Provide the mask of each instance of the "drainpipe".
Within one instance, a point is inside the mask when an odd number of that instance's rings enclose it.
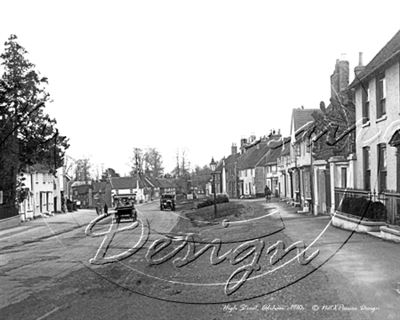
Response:
[[[311,201],[310,205],[311,209],[311,214],[315,215],[314,214],[314,185],[313,187],[314,182],[314,178],[313,155],[313,140],[311,137],[310,156],[310,183]]]

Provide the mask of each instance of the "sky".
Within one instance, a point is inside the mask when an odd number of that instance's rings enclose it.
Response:
[[[161,152],[167,173],[174,168],[177,154],[184,152],[192,168],[209,164],[212,157],[219,159],[230,154],[232,143],[240,144],[240,139],[254,134],[258,137],[268,134],[271,129],[280,129],[284,135],[289,135],[291,110],[298,107],[318,108],[320,101],[330,102],[330,76],[333,72],[336,59],[347,59],[350,63],[351,74],[358,61],[358,53],[363,51],[364,63],[368,63],[400,28],[399,1],[255,1],[218,0],[110,1],[22,1],[1,1],[0,32],[0,43],[4,43],[11,34],[17,34],[19,43],[29,52],[28,58],[40,73],[49,79],[47,90],[55,101],[46,107],[47,112],[56,119],[61,133],[69,137],[71,146],[66,153],[74,159],[90,158],[93,169],[111,167],[123,175],[129,172],[133,148],[156,148]]]

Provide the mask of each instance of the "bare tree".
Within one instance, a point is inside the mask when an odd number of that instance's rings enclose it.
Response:
[[[133,152],[133,156],[130,160],[131,164],[131,170],[130,175],[133,176],[140,174],[143,172],[143,167],[144,157],[143,152],[141,148],[134,148]]]

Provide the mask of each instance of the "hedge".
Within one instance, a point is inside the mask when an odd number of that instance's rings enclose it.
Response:
[[[209,197],[207,198],[201,202],[200,201],[197,205],[197,208],[201,208],[209,206],[214,205],[214,199],[213,197]],[[229,197],[225,194],[217,194],[216,197],[216,203],[225,203],[229,202]]]
[[[387,210],[383,203],[376,201],[374,202],[365,198],[356,198],[348,197],[343,200],[341,205],[340,210],[345,213],[373,220],[381,220],[385,221],[387,214]]]

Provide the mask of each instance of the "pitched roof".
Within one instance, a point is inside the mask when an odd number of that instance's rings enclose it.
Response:
[[[241,153],[238,153],[234,154],[230,154],[225,160],[225,166],[229,166],[235,163],[238,158],[239,158],[240,154]]]
[[[28,168],[28,171],[32,173],[34,172],[43,173],[49,173],[51,169],[51,167],[47,165],[43,164],[34,164]]]
[[[96,193],[104,193],[106,189],[107,183],[108,182],[100,181],[98,182],[93,182],[93,192]]]
[[[135,189],[137,185],[137,181],[136,177],[111,177],[110,179],[111,185],[113,189]]]
[[[143,186],[148,187],[154,187],[152,188],[156,187],[155,182],[149,177],[142,175],[139,176],[140,180],[139,185],[141,188],[143,183]]]
[[[320,109],[308,109],[296,108],[292,110],[291,129],[292,130],[294,124],[294,129],[296,134],[298,130],[303,128],[304,127],[309,123],[314,121],[314,117],[313,119],[312,114],[314,112],[321,112]]]
[[[218,172],[222,172],[223,162],[224,160],[225,164],[225,167],[229,167],[235,164],[236,160],[242,155],[240,153],[232,154],[232,153],[227,157],[225,159],[225,157],[220,160],[217,165],[215,171]],[[248,148],[249,147],[245,148],[248,149]]]
[[[276,163],[278,158],[281,156],[283,143],[282,144],[282,140],[279,144],[279,142],[275,142],[274,144],[270,145],[270,148],[267,154],[266,153],[265,164],[272,164]],[[289,145],[285,145],[285,148],[289,149]]]
[[[176,185],[172,179],[161,178],[157,178],[159,179],[156,179],[156,183],[159,188],[175,188],[176,186]]]
[[[400,31],[398,31],[389,41],[375,56],[365,67],[365,68],[353,81],[350,85],[350,88],[354,87],[369,76],[377,71],[383,66],[399,56],[400,54]]]
[[[284,139],[281,151],[281,156],[285,156],[290,155],[290,146],[291,138],[289,137],[288,137],[284,138]]]
[[[72,188],[75,187],[83,185],[90,185],[91,187],[92,181],[74,181],[71,185]]]
[[[238,168],[242,170],[251,168],[255,168],[255,167],[262,159],[266,154],[268,151],[270,147],[269,148],[268,142],[264,141],[256,144],[250,148],[243,154],[239,157],[238,162]]]
[[[70,187],[75,190],[76,190],[79,195],[86,194],[87,194],[92,187],[92,186],[88,184],[83,184],[85,185],[77,185]]]
[[[137,185],[137,178],[136,176],[134,177],[113,177],[110,179],[111,185],[113,189],[136,189]],[[146,177],[144,176],[140,176],[139,181],[139,188],[150,187],[154,187],[153,183]]]

